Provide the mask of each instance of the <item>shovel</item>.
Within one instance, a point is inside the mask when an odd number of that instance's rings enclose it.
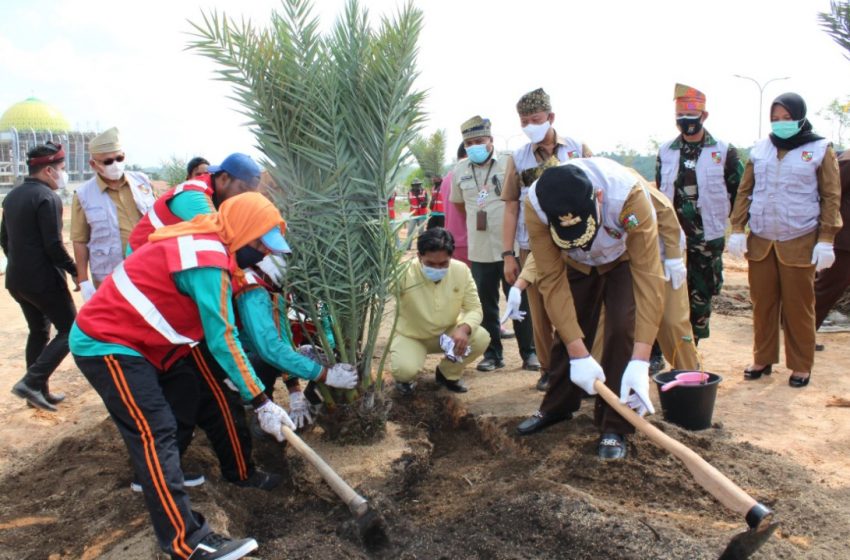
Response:
[[[758,502],[719,471],[688,447],[667,435],[651,424],[626,405],[621,403],[618,397],[600,380],[595,380],[594,387],[601,397],[626,420],[655,443],[683,462],[698,483],[727,508],[744,516],[749,529],[733,537],[719,558],[721,560],[743,560],[748,558],[768,540],[780,523],[773,521],[773,512]]]
[[[292,447],[317,469],[324,480],[343,501],[355,517],[361,539],[369,547],[378,547],[385,543],[388,539],[383,518],[379,513],[370,507],[366,499],[354,491],[332,468],[289,427],[283,426],[281,429],[283,434]]]

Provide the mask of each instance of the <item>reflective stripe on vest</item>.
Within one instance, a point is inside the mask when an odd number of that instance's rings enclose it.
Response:
[[[226,255],[227,253],[222,243],[208,239],[195,239],[190,235],[185,235],[177,238],[181,267],[184,270],[198,267],[198,259],[197,252],[204,251],[216,251]]]
[[[125,271],[123,262],[113,270],[112,278],[119,293],[136,311],[144,320],[148,324],[172,344],[177,345],[187,344],[196,345],[197,341],[182,335],[173,328],[149,298],[142,293],[133,283]]]
[[[149,211],[147,215],[150,222],[154,229],[159,229],[165,225],[156,213],[155,208],[156,207],[152,207]]]

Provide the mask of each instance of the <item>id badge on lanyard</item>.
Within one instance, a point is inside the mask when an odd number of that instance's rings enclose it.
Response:
[[[479,209],[483,209],[485,207],[487,198],[489,194],[489,191],[483,188],[479,190],[476,201],[477,205]]]

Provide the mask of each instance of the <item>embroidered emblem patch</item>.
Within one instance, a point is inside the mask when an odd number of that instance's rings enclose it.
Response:
[[[614,229],[607,226],[603,226],[607,234],[611,237],[615,239],[621,239],[623,235],[622,233],[617,230]]]
[[[621,222],[625,230],[629,231],[633,229],[639,225],[639,221],[634,213],[630,213],[630,214],[622,218]]]
[[[806,162],[810,162],[812,160],[813,156],[813,152],[809,151],[803,151],[801,156],[802,160]]]
[[[580,157],[580,155],[577,151],[573,150],[567,152],[569,153],[567,154],[569,159],[572,159]]]
[[[712,159],[716,164],[720,164],[721,162],[721,156],[720,152],[712,152],[711,155]]]
[[[574,216],[571,213],[564,216],[559,216],[559,220],[561,227],[569,227],[577,224],[581,222],[581,218]]]

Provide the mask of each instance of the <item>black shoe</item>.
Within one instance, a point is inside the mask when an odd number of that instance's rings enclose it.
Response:
[[[236,560],[244,557],[258,548],[257,542],[252,538],[233,540],[215,533],[210,533],[197,545],[188,560]]]
[[[400,382],[396,381],[394,385],[396,390],[401,396],[408,397],[413,395],[415,390],[416,382]]]
[[[541,366],[541,365],[537,356],[536,353],[532,353],[526,358],[523,361],[522,369],[529,371],[539,371]]]
[[[819,343],[815,345],[815,351],[823,351],[825,350],[825,346],[823,344],[819,344]]]
[[[517,427],[517,432],[521,435],[529,435],[540,431],[553,424],[571,419],[573,415],[560,416],[549,414],[545,414],[539,411],[537,411],[529,418],[520,423]]]
[[[60,403],[64,401],[66,397],[64,393],[53,393],[49,391],[49,386],[46,382],[42,392],[42,394],[49,403],[54,405]]]
[[[248,488],[256,488],[261,490],[270,491],[279,486],[282,480],[281,475],[274,473],[269,473],[258,469],[245,480],[239,481],[230,481],[236,486]]]
[[[41,391],[32,388],[22,379],[14,385],[11,391],[14,395],[26,400],[30,404],[35,407],[47,411],[56,412],[57,408],[47,401]]]
[[[763,375],[770,375],[772,372],[772,364],[768,364],[762,368],[755,370],[748,368],[744,370],[744,379],[748,380],[752,380],[759,379]]]
[[[626,440],[624,435],[612,433],[603,433],[600,439],[597,450],[599,458],[605,460],[620,460],[625,458],[627,454]]]
[[[811,377],[811,373],[807,378],[803,378],[792,375],[789,378],[789,385],[794,388],[800,388],[804,387],[808,385]]]
[[[478,364],[476,368],[479,371],[486,372],[495,371],[493,370],[504,368],[505,364],[503,360],[494,358],[485,358]]]
[[[439,368],[437,368],[435,374],[436,383],[443,386],[453,392],[460,393],[464,393],[468,391],[468,387],[464,384],[462,380],[449,380],[445,378]]]
[[[543,392],[547,391],[549,386],[549,374],[546,370],[541,370],[541,374],[539,379],[536,385],[536,389]]]
[[[511,339],[515,338],[515,334],[513,331],[501,330],[500,331],[500,339],[504,340]]]
[[[661,372],[665,368],[666,364],[663,356],[652,356],[650,360],[650,364],[649,369],[650,374],[655,374]]]
[[[196,487],[205,483],[205,479],[204,475],[200,473],[184,472],[184,487]],[[142,485],[134,478],[130,485],[131,490],[134,492],[142,492]]]

